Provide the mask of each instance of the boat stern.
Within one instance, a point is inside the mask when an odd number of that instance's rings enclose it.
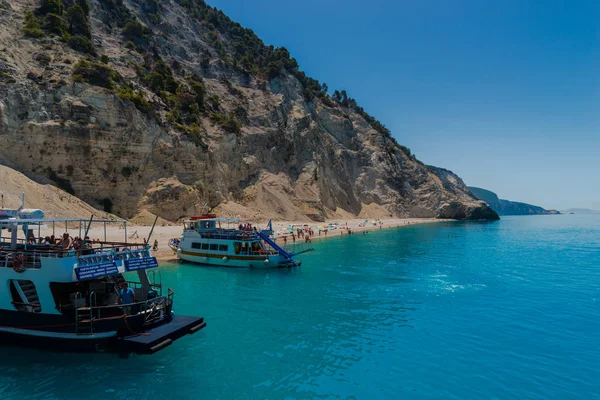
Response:
[[[197,317],[177,315],[173,315],[169,321],[153,327],[141,333],[121,337],[117,339],[117,348],[120,353],[153,354],[169,346],[176,340],[189,334],[194,334],[205,327],[206,323],[202,317]]]

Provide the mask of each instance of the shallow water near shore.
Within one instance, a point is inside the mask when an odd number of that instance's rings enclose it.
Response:
[[[206,317],[206,329],[182,339],[153,356],[132,356],[124,360],[113,354],[69,354],[0,347],[0,399],[84,398],[105,399],[146,398],[262,398],[340,398],[589,399],[600,395],[600,215],[561,215],[555,216],[507,217],[492,223],[448,222],[390,229],[314,242],[315,251],[302,256],[303,265],[297,269],[269,270],[242,270],[167,263],[162,268],[163,283],[175,290],[175,312]]]

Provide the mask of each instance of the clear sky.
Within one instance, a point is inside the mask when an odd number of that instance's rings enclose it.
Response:
[[[492,190],[502,198],[527,202],[550,208],[584,207],[600,209],[600,0],[508,0],[496,1],[474,0],[369,0],[312,0],[294,1],[272,0],[207,0],[209,4],[221,9],[234,20],[254,30],[265,43],[286,47],[308,75],[328,84],[330,90],[343,89],[390,129],[397,140],[410,148],[423,162],[453,170],[468,184]]]

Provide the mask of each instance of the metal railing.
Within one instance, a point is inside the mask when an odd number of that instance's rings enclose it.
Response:
[[[99,263],[136,258],[151,257],[150,249],[146,246],[140,248],[136,248],[144,245],[134,244],[131,248],[127,248],[123,250],[119,247],[99,249],[83,249],[79,251],[50,248],[20,249],[14,249],[0,248],[0,268],[13,268],[15,259],[19,258],[22,262],[23,267],[27,269],[39,269],[43,266],[41,260],[44,258],[58,258],[73,257],[77,256],[78,260],[78,265],[82,266]]]
[[[144,325],[153,324],[169,318],[173,305],[174,291],[169,287],[167,296],[159,296],[144,301],[127,304],[121,304],[105,306],[95,306],[91,304],[95,301],[95,292],[90,293],[90,302],[88,306],[81,307],[75,306],[75,328],[76,334],[93,334],[93,324],[98,322],[105,318],[112,318],[126,316],[126,309],[136,311],[130,315],[135,315],[144,314]],[[79,291],[75,295],[75,302],[82,300],[83,296]],[[80,320],[80,312],[90,316],[88,320]],[[81,332],[82,325],[89,327],[89,331]]]

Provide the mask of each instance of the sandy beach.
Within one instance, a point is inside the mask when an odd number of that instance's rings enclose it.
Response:
[[[273,229],[278,243],[283,244],[282,235],[292,235],[285,229],[292,224],[299,226],[306,224],[315,232],[312,241],[348,234],[345,225],[354,233],[360,233],[364,231],[371,231],[418,224],[441,222],[442,220],[423,218],[390,218],[380,220],[382,224],[374,219],[354,219],[334,221],[344,225],[342,229],[328,230],[327,235],[323,232],[318,235],[318,227],[327,225],[321,222],[293,221],[273,221]],[[152,253],[161,261],[177,260],[172,251],[167,245],[170,239],[180,237],[182,230],[182,225],[166,225],[156,225],[152,234],[151,241],[158,240],[158,250]],[[127,242],[133,242],[142,243],[149,235],[152,226],[145,226],[127,223]],[[116,224],[107,224],[106,231],[106,239],[110,241],[121,242],[125,241],[125,231],[122,225]],[[93,240],[97,239],[104,240],[104,227],[100,224],[94,224],[88,235]],[[78,227],[68,228],[72,236],[78,236]],[[54,231],[58,235],[64,231],[64,227],[57,226]],[[260,229],[266,228],[267,222],[254,224]],[[53,234],[47,231],[43,234]],[[301,239],[296,239],[298,244]],[[290,242],[292,236],[288,236]]]

